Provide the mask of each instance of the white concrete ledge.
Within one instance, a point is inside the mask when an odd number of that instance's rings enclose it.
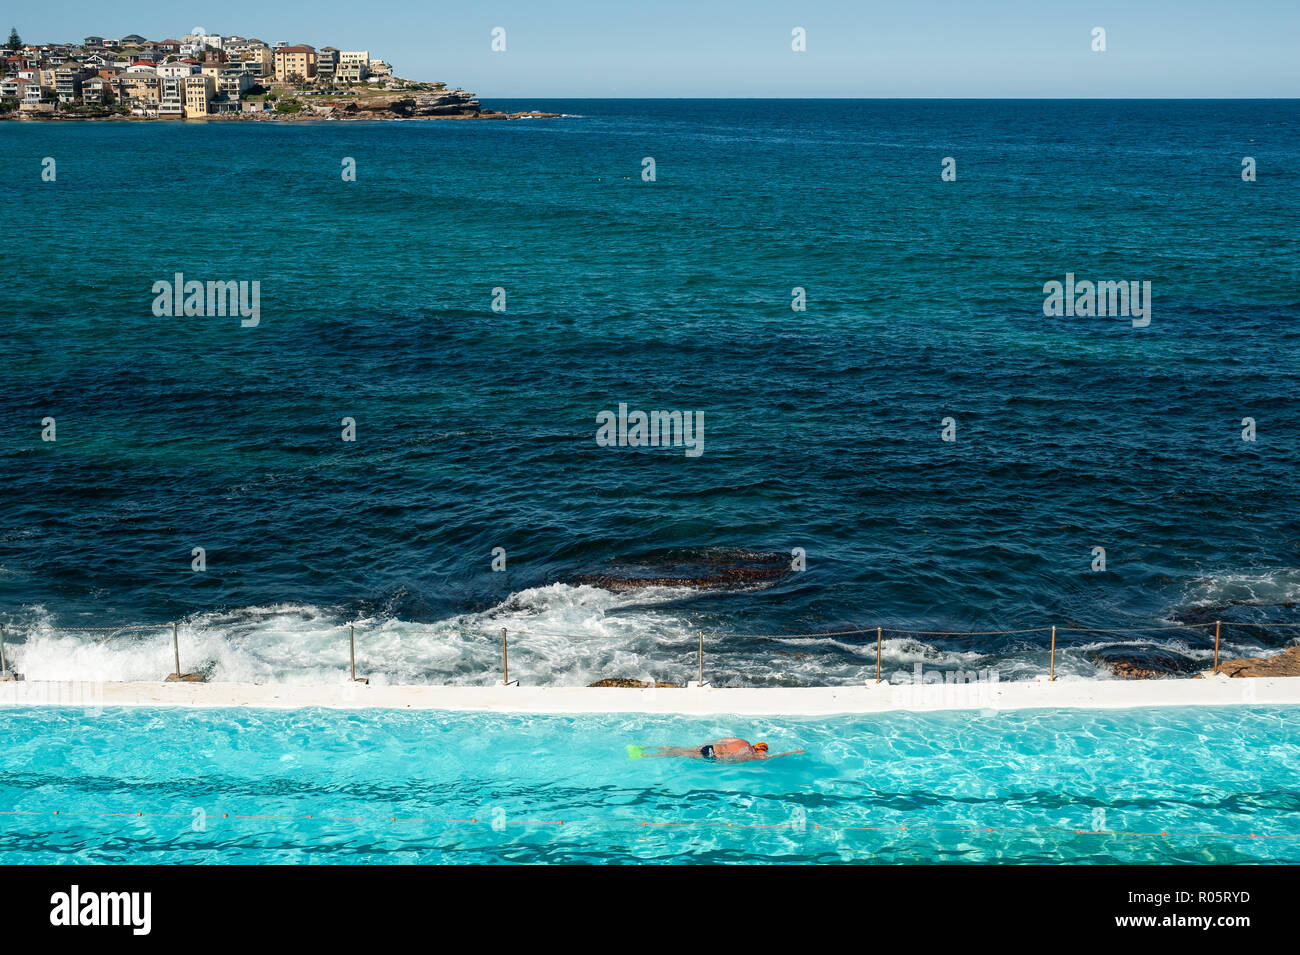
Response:
[[[577,688],[525,686],[374,686],[352,683],[302,686],[282,684],[42,681],[0,683],[0,706],[166,707],[333,708],[376,708],[567,714],[590,713],[632,713],[820,716],[905,710],[993,710],[1039,708],[1108,709],[1159,706],[1269,704],[1300,704],[1300,677],[1241,679],[1211,676],[1205,679],[1119,680],[902,685],[889,684],[819,688]]]

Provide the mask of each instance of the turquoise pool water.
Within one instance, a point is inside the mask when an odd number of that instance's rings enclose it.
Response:
[[[0,863],[541,862],[839,862],[1300,862],[1300,740],[1294,708],[1243,707],[921,714],[897,713],[824,719],[542,716],[393,711],[10,708],[0,711]],[[725,765],[678,759],[627,760],[626,744],[692,744],[723,735],[768,740],[775,751],[805,747],[808,753],[766,763]]]

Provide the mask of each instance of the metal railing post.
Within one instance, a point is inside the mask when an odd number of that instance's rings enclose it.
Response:
[[[0,675],[6,674],[8,670],[5,655],[4,626],[0,624]]]
[[[1056,641],[1056,632],[1057,628],[1054,624],[1051,628],[1051,646],[1049,668],[1049,681],[1054,681],[1054,661]]]
[[[354,625],[349,625],[350,637],[350,678],[354,683],[356,679],[355,672],[355,634]]]
[[[501,629],[502,640],[503,666],[504,676],[503,685],[509,685],[508,658],[507,631],[505,627]]]
[[[177,623],[172,622],[175,663],[175,672],[179,678],[181,671],[179,659],[179,653],[178,634]]]
[[[877,633],[876,662],[876,682],[878,685],[881,681],[881,655],[882,627],[877,626]]]
[[[1213,672],[1219,672],[1220,633],[1221,622],[1216,620],[1215,625],[1215,646]]]
[[[704,646],[703,633],[701,629],[699,632],[699,685],[703,688],[704,680]]]

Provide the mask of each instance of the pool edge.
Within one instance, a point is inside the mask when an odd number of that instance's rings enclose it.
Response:
[[[630,713],[822,716],[893,711],[992,710],[1043,708],[1109,709],[1160,706],[1300,704],[1300,677],[1238,678],[1208,676],[1202,679],[1171,679],[1133,682],[1117,680],[1028,681],[1003,683],[915,684],[796,688],[656,688],[638,689],[575,687],[366,685],[350,683],[323,685],[62,681],[0,682],[0,706],[166,707],[404,709],[536,713]]]

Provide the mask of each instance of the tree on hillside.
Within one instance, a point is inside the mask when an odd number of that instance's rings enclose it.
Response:
[[[6,46],[6,49],[12,52],[16,52],[24,45],[15,27],[12,27]]]

